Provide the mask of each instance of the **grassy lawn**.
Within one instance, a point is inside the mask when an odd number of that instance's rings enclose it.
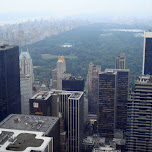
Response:
[[[52,59],[60,57],[57,55],[46,54],[41,54],[42,59]],[[63,56],[66,58],[64,59],[76,59],[78,57],[73,55],[72,55]]]

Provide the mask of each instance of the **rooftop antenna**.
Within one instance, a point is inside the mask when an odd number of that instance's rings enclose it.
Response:
[[[28,54],[29,53],[29,49],[27,49]]]

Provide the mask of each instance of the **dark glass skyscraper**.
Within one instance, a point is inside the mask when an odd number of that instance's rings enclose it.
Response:
[[[127,100],[128,96],[129,80],[129,70],[127,69],[106,69],[105,72],[100,73],[99,76],[99,95],[98,124],[98,131],[100,135],[105,137],[110,138],[114,137],[114,133],[115,129],[119,129],[124,131],[126,130],[127,110]]]
[[[62,90],[71,91],[84,91],[84,79],[75,77],[74,76],[70,76],[72,77],[69,77],[62,79]]]
[[[152,75],[152,31],[145,31],[144,34],[144,42],[143,57],[143,66],[142,75],[146,75],[147,74]]]
[[[0,121],[1,121],[7,116],[10,114],[14,113],[15,114],[20,114],[21,112],[21,107],[20,88],[20,81],[19,62],[19,47],[17,46],[1,45],[0,48]]]

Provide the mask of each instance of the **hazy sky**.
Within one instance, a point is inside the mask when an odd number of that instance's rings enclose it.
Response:
[[[0,0],[0,13],[24,13],[45,12],[52,13],[55,15],[74,15],[79,14],[98,13],[104,15],[112,15],[110,14],[119,15],[152,15],[152,0]]]

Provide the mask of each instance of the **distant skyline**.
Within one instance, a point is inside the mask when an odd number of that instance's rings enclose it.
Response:
[[[1,0],[0,9],[0,14],[6,14],[11,15],[12,13],[31,14],[31,15],[36,13],[38,14],[42,14],[42,16],[46,15],[51,16],[57,16],[62,17],[75,15],[86,14],[91,14],[110,15],[114,15],[141,16],[151,16],[152,12],[151,5],[152,7],[152,0],[5,0]]]

